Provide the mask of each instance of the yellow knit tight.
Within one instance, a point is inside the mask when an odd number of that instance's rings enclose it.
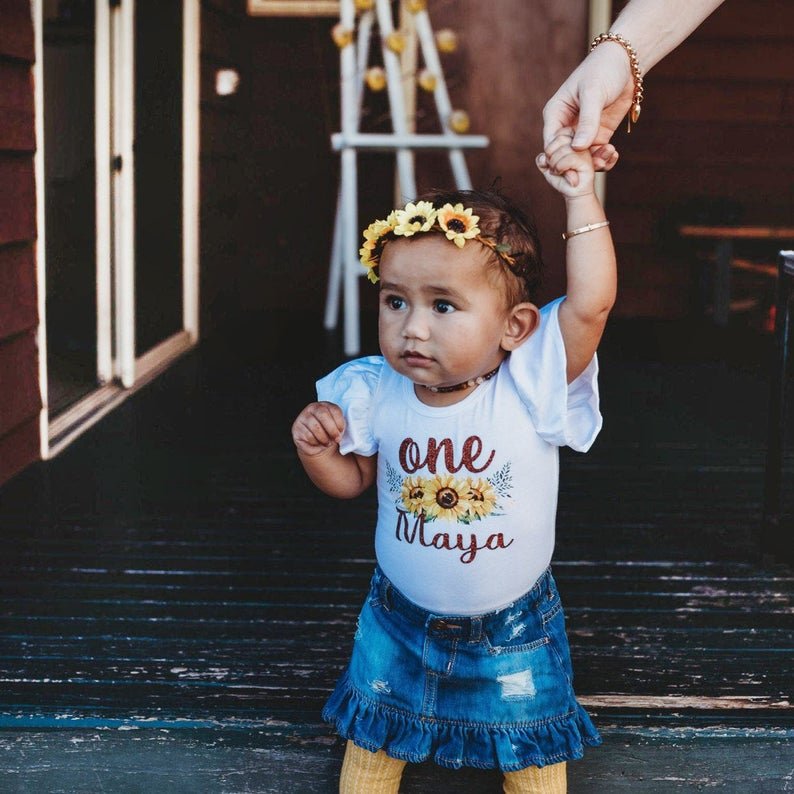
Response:
[[[356,745],[348,740],[339,783],[339,794],[397,794],[403,770],[407,762],[390,757],[381,750],[373,753]]]
[[[400,782],[406,762],[391,757],[381,750],[374,753],[359,747],[348,740],[339,783],[339,794],[398,794]],[[505,773],[504,780],[504,794],[566,794],[566,763],[560,763],[543,767],[528,767],[520,771]]]
[[[556,764],[540,767],[531,766],[516,772],[505,773],[504,794],[566,794],[567,790],[566,773],[566,762],[561,762]]]

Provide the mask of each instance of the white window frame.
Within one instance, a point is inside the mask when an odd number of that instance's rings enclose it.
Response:
[[[139,356],[135,352],[134,211],[134,0],[124,0],[113,8],[107,0],[95,0],[95,74],[96,110],[95,147],[97,167],[96,192],[97,378],[101,385],[61,413],[51,418],[48,403],[46,312],[46,236],[44,191],[43,0],[32,0],[36,58],[34,69],[37,151],[35,157],[38,238],[36,260],[40,325],[37,332],[42,408],[40,414],[41,455],[44,460],[53,457],[125,399],[197,344],[199,337],[199,137],[200,105],[200,0],[183,0],[183,159],[182,234],[183,308],[182,329]],[[114,173],[110,167],[113,155],[122,155],[123,169]],[[112,227],[114,216],[117,220],[114,235]],[[117,69],[111,68],[115,56]]]

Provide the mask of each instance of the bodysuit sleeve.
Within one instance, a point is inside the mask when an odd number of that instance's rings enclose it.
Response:
[[[572,383],[568,384],[566,355],[558,319],[559,307],[564,297],[542,307],[539,327],[524,344],[511,353],[508,363],[510,373],[539,435],[549,443],[559,446],[568,446],[577,451],[585,452],[590,448],[602,426],[602,419],[599,408],[598,376],[598,363],[595,355],[584,370]]]
[[[354,360],[342,365],[321,379],[316,384],[318,399],[336,404],[342,409],[345,419],[345,428],[340,445],[340,453],[345,454],[352,452],[364,456],[370,456],[377,452],[378,446],[371,429],[371,411],[383,368],[384,358],[377,356],[371,356]]]

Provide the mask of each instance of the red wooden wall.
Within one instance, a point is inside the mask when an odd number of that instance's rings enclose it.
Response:
[[[791,224],[794,217],[794,148],[790,145],[794,112],[794,4],[789,0],[727,0],[692,36],[647,75],[642,119],[630,136],[621,131],[615,137],[622,159],[607,181],[607,207],[619,256],[620,286],[615,315],[679,317],[691,311],[693,285],[692,258],[670,237],[667,222],[688,201],[708,212],[723,199],[739,203],[748,222]],[[338,128],[337,55],[327,36],[333,19],[249,19],[245,26],[250,52],[250,72],[244,76],[250,137],[245,155],[245,259],[236,272],[241,285],[235,293],[246,308],[298,307],[315,311],[323,305],[337,173],[337,156],[329,151],[328,135]],[[547,269],[545,298],[564,291],[563,203],[536,171],[533,158],[541,146],[542,106],[587,51],[587,4],[582,0],[501,0],[495,5],[472,0],[433,0],[428,8],[435,28],[450,27],[459,32],[459,53],[442,56],[453,104],[469,111],[473,132],[489,135],[490,148],[467,155],[475,186],[487,186],[498,177],[505,192],[535,215],[543,242]],[[361,224],[391,205],[391,170],[387,155],[374,155],[360,168]],[[419,157],[419,188],[450,184],[450,172],[441,155]],[[367,93],[365,126],[388,131],[389,121],[377,96]],[[419,131],[438,131],[432,106],[420,105]],[[363,305],[371,304],[372,290],[362,289]],[[624,3],[615,0],[616,13]]]
[[[743,218],[750,223],[791,225],[794,220],[794,67],[794,4],[787,0],[727,0],[690,38],[648,73],[641,120],[629,136],[622,131],[615,138],[622,159],[608,180],[607,207],[618,251],[621,281],[616,312],[625,316],[679,317],[689,311],[692,287],[691,260],[666,227],[665,218],[695,213],[720,214],[720,205],[727,200],[740,206]]]
[[[241,271],[249,286],[241,296],[246,308],[295,307],[318,315],[324,301],[338,178],[338,155],[330,151],[329,135],[339,129],[338,53],[329,36],[334,19],[282,19],[251,18],[246,25],[251,48],[250,143],[247,159],[251,256]],[[564,223],[564,205],[535,169],[534,158],[541,148],[542,105],[583,55],[586,33],[586,3],[576,0],[498,0],[498,10],[477,0],[433,0],[428,7],[434,28],[451,27],[460,35],[459,53],[442,56],[453,105],[468,110],[474,132],[490,135],[492,145],[485,151],[467,155],[475,186],[487,186],[500,177],[504,191],[534,213],[542,229],[549,266],[547,293],[554,296],[563,289],[562,244],[559,235]],[[360,226],[392,208],[394,156],[376,153],[359,156]],[[418,189],[451,185],[451,174],[444,155],[417,157]],[[388,132],[391,128],[384,94],[365,93],[362,129]],[[435,109],[422,102],[416,126],[420,132],[439,132]],[[362,280],[362,307],[376,306],[376,293]]]
[[[39,411],[41,406],[35,333],[38,322],[35,268],[36,220],[34,169],[35,133],[31,66],[34,60],[34,42],[30,0],[4,0],[0,5],[0,483],[39,456]]]

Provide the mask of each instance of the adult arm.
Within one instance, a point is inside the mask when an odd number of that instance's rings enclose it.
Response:
[[[621,45],[613,42],[603,42],[584,59],[547,103],[544,109],[544,147],[548,146],[564,127],[573,127],[576,132],[573,145],[577,150],[607,144],[630,107],[634,84],[626,52]],[[609,30],[620,35],[630,42],[637,54],[643,75],[684,40],[724,0],[630,0]]]

